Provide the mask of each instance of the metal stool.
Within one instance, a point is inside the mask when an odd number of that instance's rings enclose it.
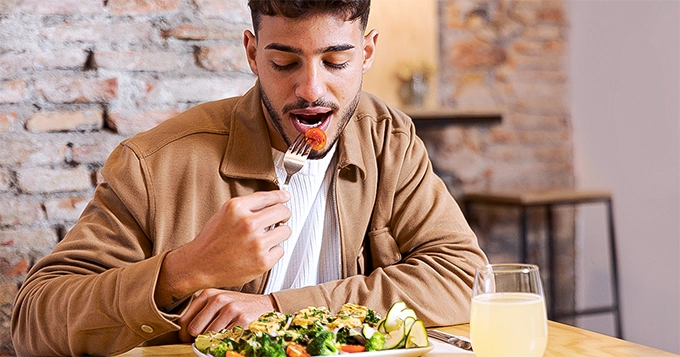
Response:
[[[471,219],[471,206],[477,204],[508,206],[515,206],[520,208],[520,247],[521,261],[527,263],[528,257],[527,207],[543,207],[546,212],[547,246],[548,246],[547,259],[549,266],[549,295],[551,300],[556,295],[554,247],[554,239],[552,227],[553,217],[552,208],[559,205],[576,205],[586,203],[601,202],[606,205],[608,218],[611,278],[612,286],[612,305],[579,310],[575,309],[566,313],[558,313],[553,303],[548,300],[548,317],[552,320],[567,317],[573,318],[577,316],[607,313],[614,313],[616,337],[622,338],[622,332],[619,300],[618,271],[612,201],[611,193],[606,191],[549,190],[551,191],[520,192],[468,193],[463,199],[466,218]]]

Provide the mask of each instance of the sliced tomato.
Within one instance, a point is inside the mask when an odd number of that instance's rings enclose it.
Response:
[[[340,350],[347,353],[352,353],[365,352],[365,347],[362,345],[352,345],[346,344],[348,345],[340,345]]]
[[[312,149],[319,151],[325,147],[327,138],[325,132],[318,128],[310,128],[305,133],[305,137],[307,141],[312,147]]]
[[[310,355],[306,350],[305,346],[302,345],[297,343],[289,343],[286,349],[286,353],[287,357],[309,357]]]
[[[233,351],[226,351],[225,357],[244,357],[243,355],[237,352]]]

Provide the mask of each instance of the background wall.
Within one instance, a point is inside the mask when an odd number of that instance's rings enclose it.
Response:
[[[0,355],[13,353],[9,331],[12,303],[18,288],[33,263],[48,253],[76,221],[99,181],[99,170],[114,147],[122,140],[138,132],[149,128],[189,107],[202,102],[242,94],[254,84],[255,78],[248,68],[242,44],[243,30],[250,27],[250,14],[245,0],[65,0],[55,1],[33,0],[0,0]]]
[[[364,76],[363,90],[379,95],[386,103],[396,106],[404,106],[404,101],[400,95],[400,91],[404,83],[400,76],[410,76],[409,70],[420,66],[427,65],[433,70],[439,66],[439,40],[438,36],[439,26],[438,16],[439,12],[438,2],[434,0],[371,0],[371,13],[376,15],[369,18],[368,29],[378,29],[380,33],[378,40],[378,54],[370,71]],[[423,105],[432,107],[437,105],[437,85],[435,73],[430,73],[427,96]]]
[[[680,1],[568,1],[570,25],[570,68],[572,121],[574,130],[575,170],[578,187],[608,187],[613,190],[616,228],[618,237],[624,335],[626,339],[680,354]],[[585,279],[579,279],[579,301],[590,304],[609,301],[609,278],[602,240],[603,210],[594,207],[580,211],[578,222],[579,269]],[[611,321],[606,318],[590,318],[578,322],[582,326],[607,333],[611,331]]]

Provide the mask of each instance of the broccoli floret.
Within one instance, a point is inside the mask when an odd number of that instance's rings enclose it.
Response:
[[[286,354],[284,349],[281,344],[273,343],[268,343],[270,344],[263,345],[260,350],[258,356],[261,357],[286,357]]]
[[[385,344],[385,338],[383,334],[377,331],[366,341],[365,347],[366,351],[378,351],[383,349]]]
[[[307,351],[310,355],[315,356],[323,356],[334,355],[338,354],[338,349],[335,342],[335,337],[333,333],[326,331],[321,331],[307,344]]]
[[[381,318],[380,317],[374,310],[370,309],[369,308],[366,316],[364,320],[364,322],[368,323],[375,324],[379,322]]]
[[[265,333],[258,339],[261,345],[260,349],[257,352],[256,357],[287,357],[284,348],[277,341],[272,339],[269,335]]]
[[[240,351],[242,355],[253,357],[287,357],[284,349],[280,342],[275,339],[273,339],[266,333],[258,333],[253,335],[244,343],[243,347]]]

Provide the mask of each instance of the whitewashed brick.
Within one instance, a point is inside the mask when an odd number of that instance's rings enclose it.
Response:
[[[98,103],[105,102],[116,97],[118,86],[117,78],[108,78],[104,79],[96,78],[90,78],[63,76],[65,77],[47,78],[42,78],[36,81],[36,89],[43,95],[46,100],[56,103],[85,103],[89,102]]]
[[[20,6],[20,10],[25,12],[42,14],[47,15],[72,14],[90,14],[103,13],[104,8],[102,0],[63,0],[55,1],[33,0],[23,0]]]
[[[93,186],[91,173],[85,166],[80,166],[73,168],[60,169],[40,168],[31,168],[21,169],[17,171],[17,183],[19,188],[22,192],[31,194],[46,193],[80,191],[91,189]]]
[[[1,169],[0,167],[0,192],[5,192],[9,190],[11,185],[11,179],[10,172],[6,169]]]
[[[251,18],[249,9],[246,1],[236,0],[194,0],[198,8],[201,15],[206,18],[215,17],[219,17],[228,21],[229,21],[247,24],[251,23]]]
[[[72,197],[49,199],[44,202],[44,206],[46,211],[47,219],[51,221],[76,221],[79,217],[89,201],[92,198],[88,196],[75,196],[77,197]]]
[[[123,112],[112,112],[108,114],[107,119],[108,126],[115,130],[118,134],[125,135],[130,135],[147,130],[172,117],[180,113],[180,109],[167,109],[165,110],[133,111]]]
[[[6,113],[0,113],[0,133],[10,131],[13,125],[17,120],[17,113],[13,112],[10,112]]]
[[[0,230],[0,245],[7,247],[13,247],[15,252],[24,255],[48,255],[57,243],[58,239],[56,232],[51,229],[19,229],[17,230]]]
[[[20,102],[26,90],[26,82],[22,80],[12,80],[10,81],[0,81],[0,103],[15,103]]]
[[[78,138],[71,139],[70,154],[70,158],[66,161],[79,164],[90,164],[103,165],[106,160],[115,147],[126,137],[124,136],[115,134],[108,131],[103,131],[99,132],[85,133]]]
[[[108,0],[107,7],[114,15],[135,15],[154,14],[152,15],[165,14],[175,12],[179,9],[180,1],[178,0]]]
[[[84,67],[88,55],[85,50],[77,48],[72,49],[46,50],[36,52],[34,51],[27,51],[19,53],[15,52],[0,54],[0,67],[8,72],[29,69],[72,69]]]
[[[98,22],[87,22],[72,22],[55,25],[50,27],[46,27],[41,30],[43,36],[47,39],[56,43],[73,42],[81,42],[105,44],[111,42],[115,42],[119,44],[127,42],[135,42],[149,39],[153,33],[153,27],[151,23],[147,21],[138,23],[134,22],[113,23],[109,24]]]
[[[34,197],[16,196],[12,194],[4,194],[0,196],[0,200],[2,203],[0,206],[0,226],[17,226],[33,224],[44,220],[45,216],[40,202]]]
[[[171,52],[144,52],[122,51],[104,51],[95,53],[95,63],[98,68],[102,68],[131,71],[152,71],[165,72],[179,69],[183,63],[183,58],[178,54]]]
[[[67,146],[63,143],[55,142],[38,137],[39,138],[21,139],[6,139],[0,146],[0,165],[14,166],[19,167],[26,164],[39,165],[48,165],[60,163],[64,161]]]
[[[200,23],[186,23],[177,26],[164,32],[164,37],[172,37],[189,40],[231,40],[234,44],[234,48],[237,48],[243,35],[243,26],[241,25],[236,26],[223,21],[211,20],[207,20]]]
[[[246,58],[245,50],[242,46],[226,45],[219,46],[210,46],[200,47],[197,53],[197,59],[200,66],[206,69],[214,71],[235,71],[247,73],[251,73],[251,71]]]
[[[87,110],[89,111],[67,112],[59,112],[37,113],[28,118],[26,125],[26,129],[32,132],[72,131],[85,131],[98,130],[103,127],[103,110]]]
[[[150,89],[145,99],[150,103],[198,102],[203,102],[241,95],[247,91],[254,83],[256,77],[252,76],[243,75],[232,78],[194,78],[172,79],[148,84]]]

